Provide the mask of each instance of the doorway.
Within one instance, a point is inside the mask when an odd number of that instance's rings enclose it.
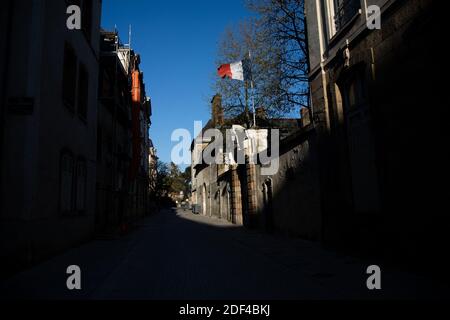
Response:
[[[364,74],[364,68],[360,68],[353,72],[341,83],[340,87],[342,95],[343,110],[343,116],[347,146],[348,161],[349,165],[352,199],[354,212],[363,214],[377,212],[379,209],[379,201],[378,178],[376,165],[375,144],[372,126],[370,107],[367,100],[367,95]]]

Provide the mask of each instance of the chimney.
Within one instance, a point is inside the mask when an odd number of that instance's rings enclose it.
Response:
[[[216,94],[213,98],[211,102],[212,104],[212,120],[214,127],[222,126],[224,123],[224,113],[222,105],[222,98],[220,94]]]
[[[265,107],[259,107],[257,108],[256,109],[256,117],[259,119],[267,119],[267,114],[265,109],[263,108]]]
[[[303,107],[300,109],[301,117],[301,123],[302,127],[305,127],[311,124],[311,121],[309,109],[305,107]]]

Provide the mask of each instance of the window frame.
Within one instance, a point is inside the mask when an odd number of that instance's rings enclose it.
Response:
[[[333,6],[333,13],[334,15],[332,20],[334,24],[334,31],[335,29],[334,35],[338,33],[342,30],[352,21],[355,16],[359,14],[361,9],[362,9],[362,5],[361,0],[332,0]],[[344,12],[342,15],[340,11],[348,8],[350,13]],[[339,4],[342,3],[342,5]]]
[[[73,153],[68,149],[64,149],[60,152],[59,171],[59,194],[58,205],[60,214],[64,216],[72,216],[74,209],[73,203],[74,197],[74,191],[75,169],[75,157]],[[70,156],[72,168],[71,173],[71,179],[69,184],[70,190],[68,203],[69,208],[67,211],[63,206],[63,195],[64,187],[63,189],[64,169],[64,164],[63,160],[65,156]]]
[[[66,40],[64,44],[63,64],[62,87],[62,93],[61,93],[64,106],[70,111],[74,113],[77,106],[77,95],[78,73],[78,58],[75,50],[71,44]],[[69,55],[71,55],[73,66],[70,66],[68,61]],[[69,67],[73,67],[73,69],[68,70],[67,64]],[[70,92],[66,91],[70,90]]]

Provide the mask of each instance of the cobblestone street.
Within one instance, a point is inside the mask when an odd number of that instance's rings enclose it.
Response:
[[[130,235],[116,239],[96,240],[75,249],[20,274],[2,283],[2,295],[7,298],[115,299],[331,299],[364,298],[428,298],[441,297],[448,294],[445,287],[436,291],[436,286],[419,277],[396,271],[382,269],[382,290],[375,292],[366,289],[366,266],[354,259],[323,250],[316,244],[301,240],[268,235],[249,231],[219,220],[196,215],[184,210],[166,210],[156,215],[149,217]],[[80,265],[82,272],[82,291],[69,291],[66,287],[66,268],[70,265]]]

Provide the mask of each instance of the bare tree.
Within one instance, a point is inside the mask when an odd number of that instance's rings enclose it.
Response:
[[[259,15],[240,24],[238,28],[228,28],[224,34],[219,47],[218,64],[236,61],[246,57],[249,51],[252,53],[252,70],[255,87],[254,94],[256,106],[263,107],[269,116],[278,116],[286,114],[301,106],[308,106],[308,71],[307,48],[304,12],[304,0],[247,0],[247,7]],[[235,115],[245,110],[246,103],[244,86],[242,82],[229,80],[220,80],[215,83],[215,90],[222,94],[226,115]]]
[[[249,51],[255,55],[257,42],[256,41],[257,33],[255,29],[255,21],[250,20],[242,22],[237,27],[228,27],[225,31],[220,42],[218,52],[217,65],[239,61],[248,58]],[[219,79],[216,75],[216,80],[214,84],[214,90],[222,95],[222,101],[225,113],[229,116],[236,116],[244,112],[249,103],[248,91],[245,86],[249,87],[249,83],[228,79]],[[255,64],[253,64],[251,69],[255,68]],[[256,74],[254,69],[252,74]],[[259,79],[254,79],[256,83]]]
[[[281,50],[280,63],[281,74],[279,93],[283,102],[289,105],[307,107],[309,93],[308,88],[308,74],[309,70],[306,26],[306,22],[304,12],[304,0],[247,0],[247,4],[249,8],[259,14],[260,18],[259,21],[260,27],[264,32],[265,38],[274,43]]]

